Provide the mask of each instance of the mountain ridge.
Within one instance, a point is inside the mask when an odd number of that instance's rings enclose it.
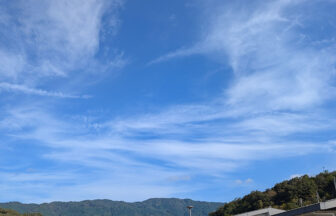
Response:
[[[38,212],[45,216],[99,216],[107,216],[114,215],[127,216],[131,215],[136,216],[143,216],[160,215],[165,216],[182,215],[186,215],[188,214],[186,206],[193,205],[193,216],[203,216],[214,211],[225,203],[216,202],[196,201],[189,199],[167,198],[151,198],[140,202],[136,202],[114,201],[106,199],[87,200],[79,201],[72,201],[68,202],[56,201],[48,203],[35,204],[33,203],[26,204],[17,202],[0,203],[0,208],[12,209],[22,213]]]

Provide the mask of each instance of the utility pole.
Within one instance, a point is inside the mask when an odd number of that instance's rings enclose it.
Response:
[[[191,208],[192,210],[193,206],[187,206],[187,207],[189,211],[189,216],[191,216]]]

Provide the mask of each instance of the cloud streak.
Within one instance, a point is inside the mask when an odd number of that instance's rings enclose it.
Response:
[[[69,199],[92,198],[102,196],[109,198],[128,199],[127,194],[136,188],[136,199],[143,199],[152,196],[172,196],[186,191],[181,188],[197,177],[210,177],[215,179],[255,162],[335,151],[335,145],[328,134],[335,133],[334,120],[330,120],[329,114],[334,113],[332,108],[325,105],[334,99],[332,81],[335,73],[335,56],[331,47],[335,47],[334,40],[326,40],[329,46],[319,45],[304,30],[305,26],[313,27],[307,20],[309,16],[300,9],[306,1],[287,1],[254,1],[254,4],[239,7],[230,1],[211,10],[212,14],[207,14],[209,25],[204,29],[203,38],[192,47],[179,49],[153,60],[150,64],[159,64],[174,58],[190,56],[197,54],[205,55],[223,64],[229,64],[234,78],[228,86],[223,86],[223,94],[202,103],[176,105],[162,108],[159,112],[140,113],[126,118],[111,116],[103,114],[88,118],[84,116],[78,119],[52,112],[47,108],[34,105],[17,108],[7,108],[1,112],[0,130],[9,144],[15,141],[25,141],[25,145],[38,145],[44,149],[36,155],[40,160],[52,163],[58,170],[61,163],[67,167],[69,172],[76,170],[89,170],[88,175],[76,174],[73,179],[87,179],[76,184],[61,187],[70,191]],[[69,3],[58,1],[49,9],[49,3],[42,4],[40,9],[48,9],[45,13],[55,30],[50,29],[37,37],[34,32],[40,32],[45,26],[40,17],[34,17],[23,22],[25,37],[44,42],[37,46],[41,53],[51,52],[57,56],[55,61],[47,56],[35,65],[48,68],[47,76],[67,77],[77,65],[87,58],[93,57],[99,44],[99,21],[103,13],[104,3],[100,1],[87,1],[81,8],[79,0]],[[8,91],[17,91],[35,95],[71,98],[78,96],[40,90],[33,85],[13,84],[2,80],[0,87]],[[15,54],[3,58],[12,74],[3,79],[15,79],[25,65],[27,56],[11,51]],[[48,185],[48,177],[53,178],[52,173],[41,173],[41,179],[47,180],[36,188],[45,189],[64,183],[62,179],[57,179]],[[53,189],[45,200],[57,199],[63,196]],[[210,185],[201,184],[188,189],[192,191],[206,188]],[[325,139],[309,139],[321,132],[327,134]],[[16,68],[11,66],[15,59],[22,59],[22,65]],[[24,180],[35,178],[39,175],[18,175]],[[71,23],[65,23],[67,14],[72,17]],[[62,52],[71,53],[64,63],[59,63],[67,56]],[[92,15],[84,19],[79,19],[87,12]],[[12,179],[13,175],[4,174],[5,178]],[[16,184],[5,190],[13,191]],[[117,61],[117,65],[122,65],[123,61]],[[116,194],[121,197],[114,197],[110,194]],[[72,7],[76,11],[70,14]],[[84,62],[79,67],[86,67]],[[134,183],[134,178],[141,183]],[[143,189],[149,193],[142,194]],[[50,41],[52,46],[47,46]],[[30,199],[38,199],[34,196]]]
[[[90,97],[91,96],[83,95],[85,96],[70,95],[59,92],[51,92],[40,89],[32,88],[26,87],[28,86],[14,84],[8,83],[0,83],[0,90],[7,91],[19,92],[32,95],[45,96],[51,97],[68,98],[74,98],[72,99],[79,98],[83,98],[85,99]]]
[[[297,140],[288,141],[281,138],[285,135],[290,135],[302,131],[313,133],[321,127],[308,127],[307,120],[297,117],[296,122],[302,121],[303,127],[281,126],[280,132],[256,120],[262,127],[257,127],[249,122],[239,121],[235,124],[218,124],[219,128],[209,126],[208,122],[215,120],[206,114],[195,119],[188,116],[183,117],[179,115],[172,117],[177,110],[169,115],[163,113],[148,117],[145,125],[133,124],[130,118],[123,124],[118,120],[111,120],[106,122],[84,121],[80,119],[66,120],[48,113],[43,109],[34,107],[24,109],[7,110],[0,124],[0,129],[6,134],[10,134],[11,139],[30,141],[47,149],[37,156],[44,161],[52,161],[56,164],[66,164],[70,172],[83,169],[88,170],[90,176],[93,169],[102,174],[94,174],[97,178],[87,180],[76,184],[70,190],[69,199],[77,200],[86,197],[98,197],[106,194],[107,198],[116,199],[120,198],[94,189],[99,185],[108,188],[111,183],[127,188],[146,188],[150,191],[157,187],[164,191],[169,187],[170,193],[157,194],[163,196],[174,196],[186,191],[181,189],[188,181],[181,177],[181,181],[175,176],[186,176],[191,179],[198,176],[211,176],[215,178],[226,174],[255,161],[263,161],[278,158],[284,158],[327,152],[336,148],[333,143],[310,142]],[[52,179],[55,171],[43,173],[41,179],[44,188],[48,188],[55,184],[60,184],[64,181],[72,182],[68,179],[54,179],[52,185],[48,176]],[[47,200],[55,200],[60,196],[57,192],[52,190]],[[139,194],[137,200],[149,198],[157,193]],[[125,194],[119,194],[116,188],[107,191],[130,200]],[[23,182],[27,179],[39,177],[28,174],[16,174],[23,177]],[[183,130],[186,126],[196,128],[200,136],[194,136],[195,131]],[[207,185],[195,185],[195,187],[188,187],[190,191],[205,188]],[[73,179],[86,179],[81,172],[74,175]],[[111,173],[111,181],[101,181],[101,178],[107,178],[106,173]],[[130,179],[141,179],[140,183],[129,182]],[[83,186],[87,187],[88,191],[76,191]],[[189,109],[183,108],[183,114],[189,113]],[[98,125],[94,131],[89,125]],[[37,196],[29,199],[40,201]],[[165,115],[170,120],[163,120]],[[138,122],[143,120],[136,119],[133,121]],[[131,128],[124,125],[134,125]],[[13,176],[6,174],[6,178]],[[155,119],[161,119],[157,123]],[[283,121],[287,123],[286,117]]]

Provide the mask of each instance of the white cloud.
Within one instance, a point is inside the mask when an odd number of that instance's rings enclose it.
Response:
[[[253,182],[253,179],[249,178],[245,180],[246,183],[250,183]]]
[[[231,65],[234,75],[234,80],[229,87],[225,88],[225,95],[202,104],[191,104],[169,107],[155,113],[146,113],[122,119],[111,119],[107,116],[100,122],[85,122],[49,113],[43,108],[33,107],[5,110],[0,124],[0,130],[10,133],[11,139],[33,140],[35,144],[42,145],[47,149],[40,157],[44,160],[98,170],[110,174],[108,181],[102,176],[71,186],[69,199],[77,199],[85,194],[89,199],[99,195],[114,198],[110,194],[118,195],[120,199],[129,199],[129,191],[135,190],[135,199],[142,199],[147,196],[165,196],[179,192],[182,188],[170,186],[172,180],[187,180],[188,176],[199,174],[215,176],[230,172],[255,161],[290,157],[328,151],[334,148],[334,144],[327,141],[307,141],[288,137],[301,133],[310,134],[323,130],[333,130],[333,121],[326,117],[327,110],[321,105],[334,96],[328,93],[334,88],[329,81],[334,72],[334,56],[330,50],[322,50],[309,46],[300,47],[297,43],[299,16],[295,20],[288,16],[285,9],[300,3],[300,1],[270,1],[265,4],[256,4],[252,9],[246,10],[225,7],[213,13],[209,27],[203,40],[193,47],[178,50],[154,60],[149,64],[158,63],[173,58],[197,54],[215,55],[216,59]],[[89,23],[88,29],[72,31],[71,25],[84,25],[79,18],[96,1],[89,1],[71,15],[74,21],[68,23],[62,18],[77,2],[66,4],[61,0],[55,7],[66,7],[64,12],[54,11],[45,12],[55,29],[42,34],[41,38],[56,35],[50,42],[56,47],[46,47],[42,44],[40,48],[43,52],[50,50],[56,53],[57,60],[43,62],[54,76],[66,77],[73,62],[81,61],[83,52],[90,56],[97,50],[99,21],[103,9],[101,4],[93,5],[92,18],[83,19]],[[48,92],[34,88],[28,88],[24,85],[3,83],[5,87],[40,95],[61,96],[57,93]],[[41,27],[30,24],[42,20],[38,16],[27,21],[25,32],[30,37]],[[65,49],[71,53],[70,58],[59,66],[58,61],[64,57],[61,48],[55,46],[64,42]],[[52,190],[50,199],[65,196],[58,191]],[[237,183],[251,183],[253,179],[237,180]],[[79,35],[87,30],[91,33],[85,36]],[[49,188],[52,186],[43,184],[41,188]],[[134,183],[133,179],[140,180],[139,184]],[[75,45],[71,43],[77,40],[81,41]],[[93,128],[86,125],[100,125]],[[169,184],[159,185],[168,180]],[[122,65],[122,61],[117,61],[117,65]],[[87,45],[84,41],[92,39]],[[148,194],[140,193],[144,189]],[[22,132],[22,128],[30,129]],[[17,68],[13,73],[19,73]],[[65,31],[64,36],[59,33]]]
[[[89,98],[89,96],[84,96],[70,95],[59,92],[51,92],[40,89],[32,88],[27,87],[27,86],[8,83],[1,82],[3,83],[0,83],[0,93],[1,91],[2,90],[19,92],[27,94],[43,96],[47,96],[63,98]]]
[[[106,5],[104,1],[100,0],[89,0],[84,2],[76,0],[68,1],[25,1],[21,7],[24,8],[20,18],[16,18],[22,26],[21,31],[22,36],[28,39],[35,49],[46,55],[47,59],[52,60],[57,62],[64,61],[68,64],[72,64],[88,56],[92,56],[96,51],[99,44],[99,35],[102,16]]]
[[[122,55],[118,54],[109,56],[104,60],[98,59],[94,56],[99,52],[99,47],[104,37],[109,37],[109,32],[114,32],[118,26],[118,10],[123,2],[119,0],[108,1],[102,0],[90,0],[86,1],[72,0],[68,1],[62,0],[59,1],[30,0],[26,1],[15,1],[0,5],[0,10],[2,14],[0,21],[1,28],[0,32],[4,38],[0,43],[0,63],[2,66],[0,70],[0,81],[11,83],[18,86],[30,86],[31,89],[36,89],[40,84],[53,79],[64,79],[60,87],[65,87],[69,89],[76,79],[85,80],[89,73],[104,74],[104,71],[122,67],[127,64]],[[36,95],[51,96],[55,96],[56,93],[49,94],[41,93],[42,89],[40,92],[34,91]],[[12,88],[12,91],[17,90],[31,95],[32,91],[23,91],[18,88]],[[102,18],[105,15],[109,17],[109,23],[104,23]],[[110,31],[102,31],[102,27],[106,27]]]
[[[325,143],[322,148],[320,143],[293,141],[283,141],[272,138],[275,134],[260,134],[258,139],[253,138],[255,134],[249,134],[244,130],[230,135],[209,133],[205,138],[194,139],[189,141],[181,139],[180,135],[174,136],[162,136],[157,139],[133,139],[138,136],[138,129],[131,129],[123,134],[111,127],[100,128],[97,132],[92,133],[91,129],[79,122],[71,122],[54,117],[40,109],[32,108],[24,109],[12,110],[6,113],[6,117],[0,122],[0,128],[11,131],[17,139],[33,140],[42,145],[48,146],[52,150],[44,154],[45,158],[65,162],[106,169],[116,163],[119,167],[122,163],[127,167],[139,166],[144,167],[156,167],[160,169],[167,166],[191,171],[195,169],[199,173],[214,174],[218,172],[232,170],[249,161],[264,160],[275,158],[288,157],[326,151],[332,144]],[[148,129],[155,135],[157,130],[162,130],[161,126]],[[231,130],[230,126],[221,125],[222,130]],[[21,128],[29,129],[29,133],[20,132]],[[174,123],[169,123],[166,128],[174,127]],[[209,126],[205,125],[200,130],[207,130]],[[188,136],[188,132],[184,131],[181,135]],[[189,121],[190,125],[195,124]],[[147,160],[156,162],[146,162]]]
[[[244,185],[249,184],[253,182],[253,179],[249,178],[245,180],[241,180],[239,179],[235,180],[235,183],[238,185]]]
[[[221,106],[214,109],[212,105],[174,107],[161,113],[153,114],[126,119],[109,120],[106,115],[101,123],[95,122],[95,118],[70,118],[49,113],[44,106],[37,105],[30,107],[2,110],[2,119],[0,123],[0,131],[10,136],[11,140],[24,140],[44,147],[45,151],[38,156],[41,160],[52,161],[53,163],[66,165],[77,169],[94,170],[105,174],[99,175],[94,174],[97,178],[75,183],[70,188],[66,188],[69,192],[68,200],[77,200],[85,197],[90,198],[101,197],[130,200],[126,193],[136,188],[146,188],[148,193],[142,194],[137,189],[136,196],[131,200],[140,200],[153,196],[174,196],[183,191],[182,187],[188,183],[189,177],[200,175],[216,177],[230,172],[247,165],[255,161],[289,157],[327,151],[334,147],[334,143],[329,143],[281,140],[282,134],[291,134],[302,131],[308,131],[313,132],[321,127],[308,126],[310,121],[303,116],[292,114],[284,114],[283,122],[279,122],[271,116],[269,120],[264,119],[265,123],[252,116],[230,123],[224,123],[216,124],[216,119],[233,121],[226,112],[220,112]],[[41,174],[42,184],[32,187],[28,186],[29,180],[39,176],[19,173],[14,174],[25,180],[25,188],[39,188],[48,191],[49,198],[43,198],[43,202],[62,198],[58,191],[46,189],[62,183],[63,179],[54,179],[52,185],[50,182],[54,172]],[[142,139],[141,133],[148,133],[158,138]],[[20,188],[13,185],[4,191],[12,191]],[[72,179],[86,179],[81,174],[75,175]],[[205,186],[196,185],[187,189],[196,190]],[[298,127],[292,127],[289,119],[293,119]],[[39,201],[38,196],[32,195],[29,199]],[[110,180],[100,181],[107,178],[106,173],[111,173]],[[96,185],[110,189],[103,192]],[[89,125],[100,124],[94,130]],[[137,183],[127,182],[131,179],[137,179]],[[252,182],[248,179],[242,181],[247,184]],[[155,189],[161,189],[160,193],[153,192]],[[14,175],[3,175],[9,179]],[[325,121],[320,121],[321,125],[325,126]],[[88,189],[80,191],[81,186]],[[281,128],[280,132],[276,132],[276,128]],[[195,137],[195,130],[200,137]],[[109,185],[119,185],[113,188]],[[126,188],[123,192],[119,188]],[[253,129],[253,133],[248,132]]]
[[[243,183],[243,181],[239,179],[234,181],[236,182],[235,183],[239,185]]]
[[[238,8],[228,5],[212,11],[209,27],[205,29],[205,37],[194,46],[189,48],[183,48],[153,60],[151,63],[156,63],[174,58],[198,54],[215,55],[217,60],[225,64],[229,63],[232,68],[235,78],[230,87],[226,89],[226,97],[229,105],[249,107],[250,110],[301,110],[318,105],[335,96],[332,94],[334,88],[329,81],[335,74],[334,64],[336,57],[330,49],[320,49],[308,44],[303,47],[299,40],[302,26],[311,25],[310,23],[305,23],[307,14],[299,14],[295,9],[306,1],[282,1],[258,2],[249,9],[242,7]]]
[[[160,57],[149,62],[148,65],[156,64],[162,62],[178,57],[183,57],[192,55],[197,54],[203,53],[205,50],[205,48],[204,47],[200,47],[200,45],[198,45],[190,48],[186,48],[180,49],[174,52],[166,54],[166,55]]]
[[[199,41],[192,47],[182,48],[155,59],[150,63],[157,63],[174,58],[200,54],[208,56],[223,64],[227,64],[231,66],[234,77],[229,86],[223,86],[224,94],[205,105],[200,114],[192,108],[201,106],[189,106],[190,110],[179,115],[179,109],[175,109],[176,124],[170,124],[166,127],[164,122],[167,113],[163,112],[160,121],[147,121],[143,119],[147,127],[152,123],[158,124],[164,132],[166,128],[174,128],[177,133],[180,129],[182,134],[191,134],[189,130],[202,134],[202,132],[213,139],[223,142],[217,146],[222,145],[230,149],[223,140],[240,140],[231,144],[242,147],[247,146],[258,149],[257,146],[262,146],[266,156],[268,153],[266,149],[279,146],[291,148],[293,142],[302,142],[290,136],[297,134],[306,134],[321,131],[329,131],[333,128],[328,119],[328,102],[335,99],[334,83],[330,81],[334,79],[336,57],[332,49],[325,47],[319,47],[312,45],[317,41],[303,40],[302,36],[310,33],[302,30],[314,26],[307,18],[311,14],[303,13],[300,9],[306,1],[287,0],[289,1],[256,1],[250,4],[223,3],[215,8],[210,8],[206,15],[210,18],[205,21],[207,25],[203,31],[203,39]],[[144,126],[135,123],[129,128],[136,127],[140,130],[146,130]],[[318,146],[329,146],[325,142],[312,144]],[[301,147],[310,144],[305,141]],[[205,123],[211,120],[210,124]],[[310,7],[315,7],[312,3]]]
[[[100,199],[103,197],[107,199],[116,200],[141,201],[148,198],[155,197],[170,197],[177,193],[187,191],[187,187],[175,186],[162,183],[168,174],[160,171],[156,174],[147,172],[141,169],[142,175],[137,173],[116,171],[112,169],[101,172],[97,171],[92,173],[80,173],[75,170],[65,169],[59,171],[55,170],[41,172],[23,173],[0,172],[1,179],[0,184],[0,188],[3,193],[8,195],[4,200],[3,197],[0,201],[17,200],[28,203],[35,203],[50,202],[58,200],[65,201],[81,201],[87,199]],[[157,179],[161,177],[161,183],[146,177],[148,175]]]
[[[0,50],[0,66],[1,64],[0,72],[0,76],[8,78],[16,79],[18,78],[17,76],[23,69],[26,63],[25,57],[23,55],[19,54],[15,54],[1,50],[1,47]]]
[[[177,176],[170,176],[168,179],[168,180],[173,182],[180,181],[189,181],[191,180],[191,176],[187,175],[181,175]]]

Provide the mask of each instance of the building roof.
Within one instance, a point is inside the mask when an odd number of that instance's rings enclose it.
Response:
[[[329,210],[335,208],[336,208],[336,199],[332,199],[325,202],[322,202],[307,206],[291,210],[281,213],[280,213],[275,216],[293,216],[305,214],[314,212],[321,211]]]
[[[270,208],[266,208],[252,211],[239,214],[235,215],[236,216],[257,216],[262,215],[269,216],[277,214],[284,212],[286,211],[274,208],[268,207]]]
[[[271,215],[278,216],[294,216],[299,215],[308,214],[316,212],[320,212],[321,215],[321,211],[325,211],[329,210],[334,209],[336,208],[336,199],[332,199],[327,201],[318,203],[287,211],[269,207],[269,208],[260,209],[235,215],[236,216],[273,216]]]

